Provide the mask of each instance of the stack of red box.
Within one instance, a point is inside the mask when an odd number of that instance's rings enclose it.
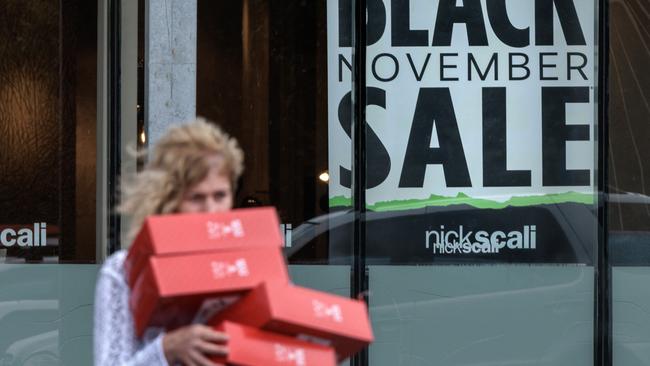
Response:
[[[226,320],[310,341],[314,343],[332,347],[336,352],[339,361],[351,356],[373,341],[373,337],[365,303],[347,298],[279,282],[267,281],[256,288],[232,306],[214,316],[208,323],[214,325]]]
[[[282,240],[277,214],[273,208],[258,208],[237,210],[216,214],[191,214],[156,216],[147,219],[130,249],[125,262],[127,279],[132,291],[130,302],[135,321],[136,335],[141,336],[147,327],[155,326],[170,329],[194,322],[203,322],[213,314],[265,280],[288,282],[288,274],[281,250]]]
[[[141,337],[148,326],[170,329],[193,323],[207,323],[229,334],[229,356],[215,361],[236,365],[294,365],[298,366],[331,365],[350,356],[369,344],[373,339],[365,303],[290,285],[286,265],[281,251],[282,241],[278,219],[273,207],[235,210],[217,214],[191,214],[160,216],[147,219],[130,250],[125,263],[128,282],[131,288],[130,306],[134,315],[136,334]]]
[[[240,209],[218,214],[190,214],[155,216],[149,217],[145,222],[129,251],[125,264],[125,268],[128,275],[128,283],[132,288],[141,271],[147,266],[147,260],[152,256],[165,256],[201,252],[236,250],[259,247],[280,248],[283,241],[276,212],[272,207],[249,209]]]

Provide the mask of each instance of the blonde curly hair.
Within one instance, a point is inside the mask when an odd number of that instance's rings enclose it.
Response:
[[[134,180],[123,185],[122,191],[123,199],[117,211],[131,216],[129,236],[129,245],[139,230],[146,217],[151,215],[172,213],[176,212],[185,192],[205,178],[212,167],[216,165],[222,174],[228,176],[233,192],[236,188],[237,182],[244,170],[243,153],[237,142],[220,128],[204,119],[199,118],[195,121],[170,128],[164,136],[160,139],[152,150],[144,170],[137,174]]]

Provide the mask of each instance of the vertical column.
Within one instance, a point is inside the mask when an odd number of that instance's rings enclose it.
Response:
[[[146,0],[145,17],[145,120],[147,135],[147,140],[152,146],[156,142],[169,126],[194,119],[196,111],[196,66],[197,0]]]
[[[96,257],[97,263],[103,263],[108,253],[108,213],[106,209],[108,197],[108,144],[107,140],[108,132],[108,36],[108,17],[109,13],[108,0],[99,0],[98,5],[97,50],[97,106],[96,117],[97,121],[96,134],[97,147],[96,148],[96,225]]]
[[[138,1],[128,0],[121,0],[120,39],[120,165],[120,179],[131,180],[137,171],[137,162],[131,151],[138,145],[138,111],[137,107],[138,97]],[[127,214],[120,217],[120,242],[123,248],[130,244],[128,234],[130,227],[130,218]]]

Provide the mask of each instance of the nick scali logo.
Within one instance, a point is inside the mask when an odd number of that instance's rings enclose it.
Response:
[[[498,230],[490,232],[485,230],[473,231],[466,231],[462,224],[456,229],[447,229],[442,224],[438,230],[430,230],[425,232],[425,248],[433,250],[433,254],[443,254],[498,253],[502,250],[536,250],[536,225],[524,225],[521,230],[515,230],[507,232]]]
[[[224,238],[228,236],[232,236],[236,238],[240,238],[245,235],[242,222],[238,219],[229,221],[229,223],[210,221],[206,223],[207,232],[210,239],[219,239]]]
[[[47,224],[43,222],[39,223],[34,223],[32,228],[23,227],[19,229],[11,228],[7,228],[0,230],[0,243],[2,246],[9,247],[16,245],[20,247],[39,247],[47,245]]]

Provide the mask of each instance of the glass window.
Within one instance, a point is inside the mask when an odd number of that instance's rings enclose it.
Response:
[[[56,1],[9,0],[0,2],[0,294],[0,365],[88,365],[92,358],[92,302],[96,270],[97,253],[96,240],[96,207],[98,51],[98,4],[93,1]]]
[[[646,331],[649,325],[650,295],[646,287],[650,276],[650,251],[648,245],[650,237],[650,200],[648,196],[650,189],[650,173],[645,166],[650,156],[647,142],[650,132],[647,121],[650,114],[646,95],[650,89],[650,79],[644,69],[650,59],[645,49],[649,37],[644,29],[648,16],[641,4],[630,2],[610,2],[609,53],[609,93],[608,196],[608,237],[609,251],[612,267],[612,285],[613,359],[615,365],[646,365],[650,357],[648,346],[650,339]]]
[[[96,101],[97,48],[97,4],[81,4],[27,1],[5,1],[0,8],[0,31],[2,58],[0,73],[2,80],[0,92],[0,167],[3,177],[0,187],[0,262],[11,263],[95,263]]]
[[[345,110],[332,109],[329,99],[328,69],[333,66],[328,58],[327,43],[332,41],[327,15],[334,10],[325,0],[313,1],[292,0],[286,1],[221,1],[199,0],[197,30],[197,115],[213,120],[238,139],[244,149],[246,169],[238,187],[236,207],[271,205],[277,208],[285,238],[285,250],[293,283],[346,296],[350,296],[350,249],[339,255],[332,254],[331,242],[336,241],[338,247],[351,247],[352,235],[349,207],[337,207],[329,198],[330,165],[328,156],[336,151],[349,157],[352,153],[350,141],[332,144],[328,132],[331,114],[347,113],[351,117],[351,105]],[[347,90],[351,90],[351,79],[347,77]]]
[[[240,2],[198,1],[197,114],[217,122],[239,140],[246,154],[246,168],[238,191],[237,202],[239,207],[270,205],[277,206],[285,235],[286,249],[291,264],[329,264],[328,235],[329,209],[328,198],[328,122],[327,48],[326,7],[324,1],[311,2],[297,1],[273,2],[244,0]],[[349,144],[335,147],[347,154],[352,154]]]
[[[214,121],[239,140],[246,153],[246,170],[237,190],[236,207],[271,205],[278,208],[292,280],[297,284],[368,301],[376,342],[351,365],[440,365],[511,364],[592,365],[598,361],[599,341],[612,334],[614,365],[647,365],[650,359],[650,292],[644,290],[650,277],[650,201],[647,169],[648,103],[647,9],[639,2],[609,2],[609,65],[601,70],[599,33],[602,1],[367,0],[366,27],[356,30],[355,0],[214,1],[197,0],[196,114]],[[142,165],[129,151],[147,146],[145,118],[146,1],[4,1],[0,6],[0,274],[0,364],[88,364],[91,359],[92,296],[98,263],[127,241],[128,219],[114,212],[120,180],[135,174]],[[598,223],[605,203],[611,283],[596,271],[603,230]],[[606,73],[609,100],[605,141],[599,141],[598,90],[601,73]],[[608,318],[597,309],[601,285],[611,292],[612,330],[599,328]],[[606,150],[606,162],[597,160],[600,151]]]
[[[597,51],[594,24],[597,14],[596,2],[368,1],[365,105],[366,109],[365,150],[366,154],[365,243],[371,317],[377,340],[370,348],[369,365],[441,365],[506,364],[593,365],[594,348],[594,254],[598,245],[597,144]],[[349,45],[342,41],[330,51],[329,57],[342,60],[339,67],[348,74]],[[329,191],[345,192],[343,181]],[[334,73],[330,86],[338,82]]]

